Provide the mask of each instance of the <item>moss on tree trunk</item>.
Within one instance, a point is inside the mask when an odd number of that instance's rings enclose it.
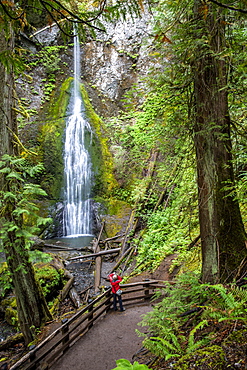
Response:
[[[51,319],[51,315],[48,308],[42,291],[35,277],[34,269],[29,259],[28,253],[25,247],[25,242],[21,238],[17,239],[16,236],[9,233],[9,239],[14,241],[5,245],[6,254],[8,266],[12,275],[13,282],[15,290],[17,305],[19,324],[24,337],[26,345],[27,344],[34,340],[37,333],[36,330],[40,328],[49,319]]]

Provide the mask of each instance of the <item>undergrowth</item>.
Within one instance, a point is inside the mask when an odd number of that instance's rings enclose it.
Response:
[[[235,328],[240,322],[242,327],[247,325],[246,305],[247,295],[247,291],[239,288],[233,285],[224,286],[220,284],[215,285],[201,284],[196,274],[188,273],[183,273],[177,280],[175,284],[167,284],[166,288],[161,290],[155,295],[155,299],[164,297],[160,302],[155,305],[152,311],[145,315],[142,321],[139,325],[149,327],[148,333],[143,333],[138,330],[138,334],[144,337],[143,345],[154,354],[167,360],[171,358],[179,357],[193,352],[198,349],[209,345],[216,338],[219,328],[231,325]]]

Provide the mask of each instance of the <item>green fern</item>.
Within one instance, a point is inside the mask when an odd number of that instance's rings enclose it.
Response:
[[[43,218],[38,216],[38,208],[36,200],[42,197],[46,196],[46,192],[38,185],[31,182],[31,177],[43,170],[43,164],[38,164],[34,166],[28,162],[27,158],[17,157],[12,157],[6,154],[2,156],[2,160],[0,162],[0,171],[5,180],[4,183],[5,189],[0,191],[0,207],[1,223],[0,236],[4,244],[8,238],[8,233],[15,233],[16,245],[18,238],[25,238],[27,248],[30,243],[30,237],[38,232],[39,232],[39,227],[51,222],[51,218]],[[5,215],[11,213],[12,216],[11,221],[9,216],[5,219]]]
[[[205,345],[208,341],[208,339],[198,340],[200,341],[195,342],[195,332],[196,334],[197,330],[202,329],[207,325],[208,325],[208,321],[206,320],[202,320],[204,321],[201,321],[190,331],[188,339],[188,346],[186,352],[189,353],[194,351],[203,345]]]
[[[150,334],[142,334],[145,338],[143,343],[145,347],[155,354],[167,358],[180,356],[186,353],[190,353],[206,345],[214,333],[215,324],[211,330],[211,334],[204,328],[212,322],[218,322],[238,320],[247,324],[246,306],[247,292],[233,286],[224,286],[220,284],[213,285],[207,284],[200,284],[198,276],[191,273],[180,275],[175,286],[168,283],[166,288],[162,289],[162,293],[165,297],[163,300],[154,306],[153,311],[144,316],[143,320],[139,325],[144,326],[148,326]],[[189,312],[194,307],[201,308],[202,312],[198,315],[190,316],[190,323],[193,327],[186,338],[181,328],[188,320],[188,316],[182,314],[187,311]],[[158,292],[156,297],[162,295]]]

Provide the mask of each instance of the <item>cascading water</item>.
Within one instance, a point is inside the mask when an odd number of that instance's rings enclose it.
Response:
[[[75,237],[81,235],[88,235],[92,233],[91,209],[90,204],[92,176],[92,166],[89,151],[92,138],[92,131],[90,125],[85,116],[85,110],[80,90],[80,49],[78,35],[74,39],[74,82],[69,107],[68,118],[66,124],[64,155],[64,170],[65,186],[64,197],[65,201],[63,225],[63,235]]]

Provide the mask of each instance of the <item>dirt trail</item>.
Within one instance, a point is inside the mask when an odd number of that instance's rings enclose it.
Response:
[[[123,312],[115,312],[113,311],[109,313],[95,324],[86,335],[76,342],[57,363],[52,366],[51,370],[113,370],[116,366],[116,360],[122,358],[128,359],[130,361],[132,360],[132,356],[142,347],[142,342],[143,338],[139,338],[134,330],[138,328],[142,331],[146,330],[136,325],[141,321],[142,315],[152,310],[152,307],[147,305],[128,308]]]

